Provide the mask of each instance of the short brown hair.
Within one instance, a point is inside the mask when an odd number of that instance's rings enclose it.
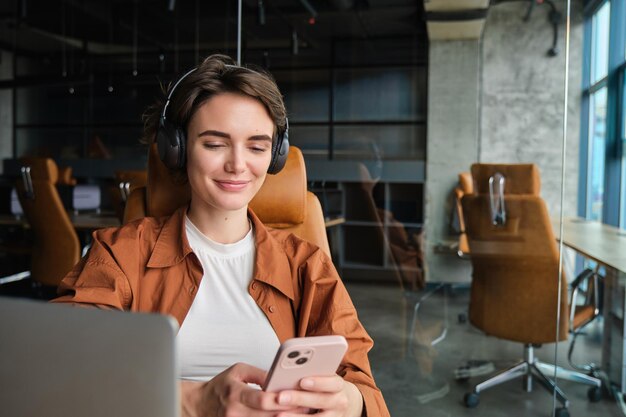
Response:
[[[171,98],[167,111],[168,120],[186,131],[189,122],[201,105],[211,98],[222,93],[237,93],[257,99],[266,109],[275,126],[274,133],[274,141],[278,132],[284,131],[286,127],[286,111],[282,96],[273,77],[268,73],[260,69],[252,69],[236,65],[232,58],[224,55],[216,54],[208,57],[192,72],[179,83]],[[170,83],[167,88],[163,90],[163,97],[147,109],[143,116],[144,127],[141,142],[149,145],[154,141],[165,102],[174,84]],[[186,173],[181,172],[185,178]]]

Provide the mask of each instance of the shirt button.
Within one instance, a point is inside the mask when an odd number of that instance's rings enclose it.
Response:
[[[256,282],[253,282],[251,288],[254,290],[256,290],[258,286]]]
[[[275,311],[275,307],[272,305],[273,306],[269,306],[269,312],[272,313]]]

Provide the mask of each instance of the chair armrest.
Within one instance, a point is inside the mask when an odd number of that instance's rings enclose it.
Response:
[[[586,268],[575,278],[571,284],[571,293],[569,302],[570,308],[570,331],[573,332],[587,324],[599,315],[599,302],[598,279],[598,266],[594,269]],[[576,320],[577,307],[576,303],[581,287],[585,284],[587,284],[587,289],[585,303],[582,307],[581,311],[585,314],[590,316]]]

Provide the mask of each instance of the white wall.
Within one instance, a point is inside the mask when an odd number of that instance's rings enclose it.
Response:
[[[522,17],[526,11],[526,5],[522,3],[504,3],[490,9],[483,36],[482,71],[482,98],[479,159],[483,162],[533,162],[539,165],[542,181],[542,196],[546,202],[551,215],[559,215],[560,207],[564,105],[565,43],[565,25],[561,25],[559,33],[560,54],[556,57],[547,57],[546,52],[552,44],[552,30],[548,22],[549,6],[536,7],[529,22],[523,22]],[[576,212],[578,173],[578,160],[582,65],[582,11],[579,6],[573,13],[570,40],[570,57],[568,129],[565,192],[565,213],[573,216]]]

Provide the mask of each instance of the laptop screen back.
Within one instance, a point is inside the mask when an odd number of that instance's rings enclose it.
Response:
[[[170,317],[148,314],[139,314],[72,307],[27,300],[0,298],[0,405],[3,415],[15,417],[28,416],[67,417],[100,416],[134,417],[138,416],[175,417],[179,415],[175,338],[178,324]]]

